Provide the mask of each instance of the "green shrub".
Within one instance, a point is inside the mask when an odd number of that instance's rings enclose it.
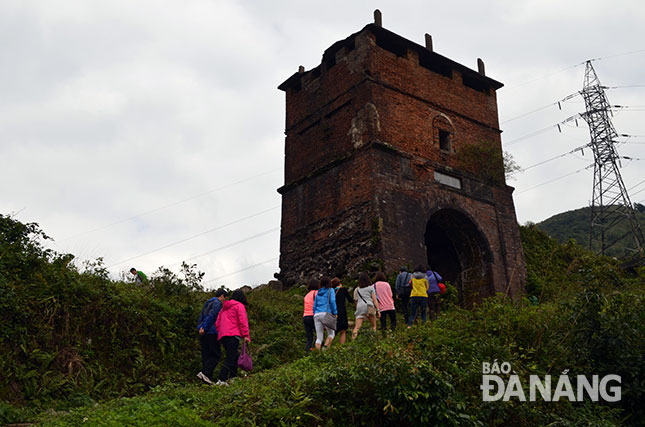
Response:
[[[255,370],[250,376],[233,381],[229,387],[189,386],[200,363],[195,324],[200,308],[210,295],[201,290],[199,273],[187,264],[181,278],[161,268],[148,287],[110,281],[99,259],[80,273],[72,264],[73,257],[43,250],[38,240],[47,237],[33,224],[23,225],[0,215],[0,370],[0,423],[31,420],[36,412],[50,408],[70,412],[61,416],[44,411],[39,418],[46,425],[339,425],[616,425],[622,422],[636,425],[642,420],[643,382],[645,268],[628,275],[611,259],[596,257],[571,242],[561,246],[533,227],[521,227],[528,274],[528,296],[538,296],[540,303],[533,306],[526,297],[514,302],[500,296],[488,299],[471,311],[459,307],[456,287],[448,283],[441,317],[433,323],[383,334],[363,330],[356,341],[304,357],[302,317],[304,287],[281,292],[264,287],[247,294]],[[614,404],[599,402],[483,402],[481,388],[483,362],[508,361],[519,377],[557,375],[566,370],[585,375],[621,374],[623,400]]]

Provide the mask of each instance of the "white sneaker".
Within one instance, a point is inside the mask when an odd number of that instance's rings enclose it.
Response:
[[[204,374],[200,371],[197,375],[197,377],[206,383],[206,384],[213,385],[213,382]]]
[[[214,384],[219,386],[221,385],[226,386],[230,385],[228,383],[224,381],[219,380]]]

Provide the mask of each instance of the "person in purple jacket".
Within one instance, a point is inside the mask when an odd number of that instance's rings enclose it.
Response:
[[[198,330],[201,349],[202,365],[202,369],[196,376],[207,384],[213,384],[212,378],[213,372],[219,361],[221,356],[221,349],[215,324],[217,318],[222,306],[222,302],[225,300],[226,290],[220,289],[215,292],[215,296],[207,301],[201,311],[198,321]]]
[[[441,275],[429,267],[427,271],[427,280],[429,285],[428,292],[428,305],[430,317],[431,320],[436,320],[440,312],[440,290],[438,285],[443,279]]]

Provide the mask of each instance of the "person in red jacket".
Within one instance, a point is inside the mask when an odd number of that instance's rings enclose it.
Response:
[[[224,302],[216,322],[216,328],[218,332],[218,338],[225,350],[226,356],[218,376],[218,380],[215,385],[228,385],[226,381],[231,378],[234,378],[237,374],[237,367],[239,355],[239,345],[242,339],[249,343],[251,342],[246,309],[247,301],[243,291],[239,290],[233,291],[230,300]]]

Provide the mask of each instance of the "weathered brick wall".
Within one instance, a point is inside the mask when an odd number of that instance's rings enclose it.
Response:
[[[313,70],[295,74],[279,87],[287,92],[285,160],[285,186],[279,190],[283,196],[280,269],[284,280],[304,283],[314,274],[355,274],[371,259],[382,259],[389,272],[404,264],[426,264],[431,257],[443,261],[449,277],[475,296],[463,298],[468,303],[497,292],[520,293],[524,283],[524,263],[510,187],[487,185],[485,179],[460,169],[459,154],[461,148],[470,144],[492,144],[501,150],[495,90],[502,85],[380,28],[368,26],[360,32],[335,44],[325,52],[321,65]],[[426,248],[426,229],[433,231],[432,237],[450,243],[452,258]],[[460,181],[460,190],[435,181],[435,169]],[[450,150],[439,148],[439,128],[450,132]]]
[[[374,241],[373,220],[376,216],[374,212],[372,202],[374,190],[370,176],[371,168],[367,151],[363,150],[356,153],[345,161],[310,178],[305,184],[283,189],[281,247],[280,268],[286,282],[306,283],[309,279],[321,275],[343,275],[349,272],[356,272],[368,260],[380,256],[379,247]]]
[[[428,222],[435,213],[448,210],[458,212],[453,221],[443,224],[447,234],[454,237],[467,225],[485,238],[485,244],[475,250],[488,250],[492,259],[486,265],[490,270],[492,286],[480,291],[481,296],[489,296],[497,292],[507,292],[512,295],[516,294],[523,288],[525,266],[511,196],[512,189],[508,187],[495,189],[453,171],[454,175],[461,178],[462,186],[461,191],[439,183],[432,178],[435,169],[442,170],[442,165],[428,162],[415,156],[410,156],[390,150],[372,150],[373,177],[376,205],[375,214],[382,219],[382,255],[387,269],[392,272],[402,265],[428,264],[427,252],[424,236]],[[454,239],[458,242],[467,239]],[[455,278],[449,277],[454,284]],[[475,241],[477,236],[470,236]]]

